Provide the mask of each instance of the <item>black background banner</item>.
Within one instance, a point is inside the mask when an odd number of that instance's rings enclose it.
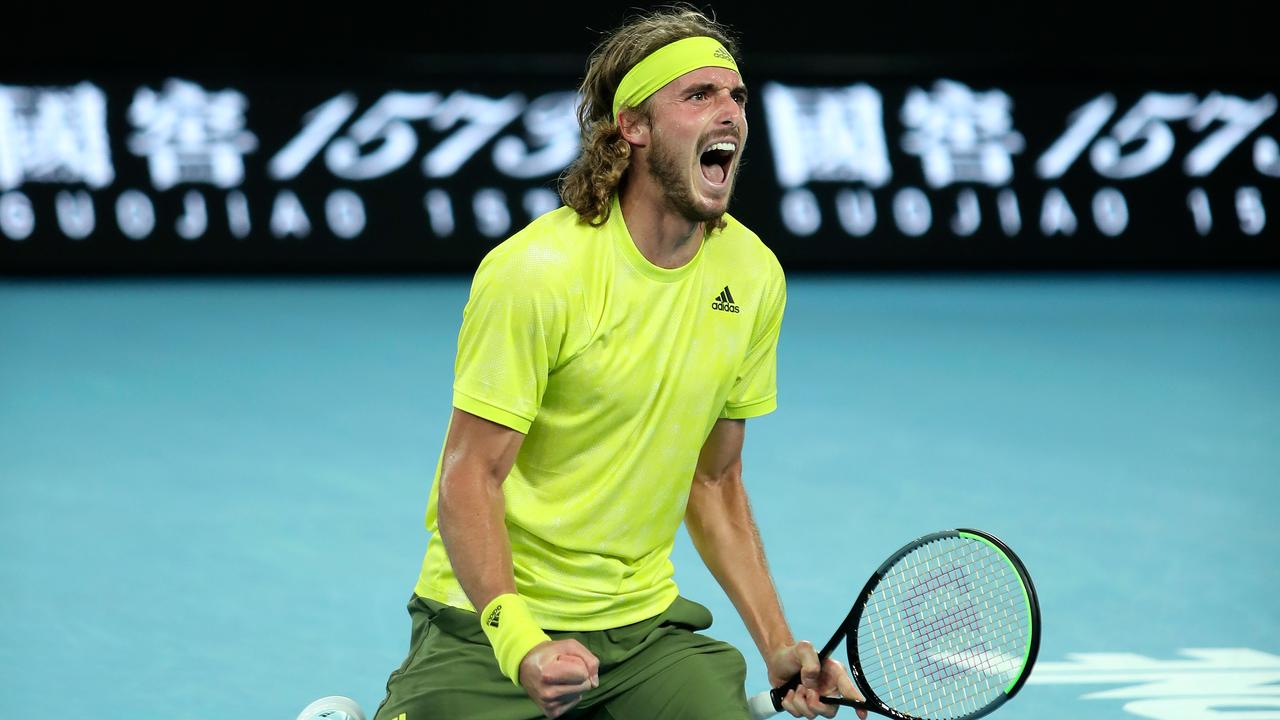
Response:
[[[309,44],[274,45],[228,61],[225,47],[201,46],[184,55],[82,42],[55,56],[42,46],[9,48],[0,78],[0,267],[5,273],[467,271],[495,244],[558,203],[555,180],[578,149],[572,107],[584,57],[546,53],[547,47],[586,52],[595,34],[546,31],[542,43],[498,30],[492,44],[529,54],[475,54],[474,37],[387,31],[378,47],[317,51],[338,32],[312,26]],[[1113,45],[1073,55],[1069,38],[1044,33],[984,55],[958,52],[938,27],[956,19],[940,14],[917,41],[892,57],[832,51],[831,29],[813,28],[827,51],[765,33],[762,52],[743,57],[751,129],[732,213],[762,236],[789,269],[1275,267],[1280,223],[1280,64],[1248,47],[1202,47],[1205,56],[1170,55],[1168,46],[1123,45],[1124,24],[1141,25],[1141,3],[1102,36]],[[1024,20],[1039,27],[1054,17],[1023,16],[1003,19],[990,34]],[[760,18],[738,17],[749,51]],[[982,17],[954,27],[974,38]],[[861,30],[865,50],[878,50],[869,30]],[[1061,26],[1081,36],[1083,20]],[[100,50],[110,61],[90,62]]]

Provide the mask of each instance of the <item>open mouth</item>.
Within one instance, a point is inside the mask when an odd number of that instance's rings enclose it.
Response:
[[[710,145],[705,148],[700,157],[700,164],[703,176],[714,185],[723,185],[727,180],[730,167],[737,150],[737,144],[732,142],[722,141]]]

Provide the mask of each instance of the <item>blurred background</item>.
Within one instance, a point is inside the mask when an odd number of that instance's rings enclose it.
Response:
[[[7,7],[0,51],[0,587],[0,692],[16,713],[138,718],[291,717],[318,695],[350,694],[371,713],[408,644],[407,602],[427,539],[421,520],[448,414],[454,345],[471,272],[491,247],[558,203],[555,180],[579,150],[573,107],[587,52],[635,6],[576,3],[506,6],[231,4],[214,7]],[[762,236],[789,272],[789,307],[780,350],[780,411],[750,424],[746,475],[781,596],[799,636],[824,641],[871,569],[911,537],[944,527],[981,526],[1019,550],[1040,587],[1046,635],[1031,683],[1001,717],[1280,718],[1280,535],[1273,516],[1280,505],[1280,51],[1266,2],[1176,8],[1163,2],[915,3],[709,7],[738,32],[751,131],[732,213]],[[683,593],[713,608],[716,634],[744,649],[753,693],[767,681],[742,624],[682,536],[674,559]]]

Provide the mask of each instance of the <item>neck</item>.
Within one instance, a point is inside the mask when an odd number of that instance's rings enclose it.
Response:
[[[704,231],[704,223],[687,219],[668,206],[661,191],[646,172],[632,172],[620,189],[620,204],[625,224],[636,247],[647,260],[656,266],[668,269],[679,268],[691,261],[701,247]]]

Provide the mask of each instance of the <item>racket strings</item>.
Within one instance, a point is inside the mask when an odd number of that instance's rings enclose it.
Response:
[[[897,706],[908,706],[918,716],[956,716],[982,706],[998,693],[1003,683],[998,654],[991,653],[992,642],[955,642],[960,632],[973,630],[969,616],[953,614],[935,624],[935,629],[920,636],[911,647],[892,649],[878,653],[882,663],[888,654],[888,669],[881,680],[874,679],[878,669],[873,666],[864,669],[874,684],[879,686],[880,694]],[[949,646],[941,646],[936,642],[949,632],[952,636]],[[968,674],[968,686],[956,685],[955,678]],[[902,626],[882,625],[888,632],[903,632]]]
[[[913,571],[893,578],[875,604],[881,611],[878,624],[885,633],[898,634],[898,638],[878,654],[882,660],[888,656],[892,668],[885,678],[886,683],[897,683],[904,701],[914,696],[934,706],[949,700],[953,705],[961,691],[972,693],[974,689],[939,685],[943,681],[977,670],[986,672],[972,675],[993,691],[1000,689],[993,679],[997,673],[993,661],[1000,658],[990,652],[991,642],[970,642],[963,634],[973,632],[980,621],[979,614],[986,613],[990,601],[947,607],[946,597],[938,594],[972,595],[971,589],[951,566],[930,561],[919,564]],[[898,594],[896,612],[882,612],[895,590]],[[867,674],[875,675],[875,667],[867,667]],[[910,645],[904,648],[902,639],[911,639]],[[908,588],[902,585],[908,581],[913,582]],[[921,599],[929,596],[930,602],[926,603]],[[945,638],[948,643],[938,643]]]
[[[945,705],[961,713],[969,708],[963,705],[963,698],[981,696],[974,704],[980,706],[1001,689],[1001,661],[1016,670],[1017,661],[1005,653],[992,652],[992,648],[1001,645],[1000,636],[1007,638],[1017,632],[1008,627],[998,630],[989,622],[983,623],[983,615],[989,616],[990,599],[963,605],[948,607],[944,597],[935,608],[919,607],[919,593],[908,591],[898,609],[898,617],[880,625],[888,632],[897,633],[912,641],[905,649],[900,638],[896,650],[890,645],[892,672],[885,676],[885,683],[897,683],[901,699],[905,702],[913,697],[934,707]],[[945,577],[927,570],[917,574],[918,585],[936,594],[940,592],[972,596],[972,592],[948,570]],[[974,639],[976,631],[996,632],[996,638]],[[962,675],[968,675],[968,686],[959,686],[954,680]],[[930,618],[920,617],[921,613],[934,615]],[[874,674],[874,668],[869,668],[867,673]]]
[[[1029,631],[1027,601],[1021,580],[1004,556],[987,543],[962,537],[932,541],[901,558],[887,573],[870,596],[859,621],[858,652],[867,684],[891,707],[921,718],[956,718],[977,711],[1000,695],[1021,669]]]

